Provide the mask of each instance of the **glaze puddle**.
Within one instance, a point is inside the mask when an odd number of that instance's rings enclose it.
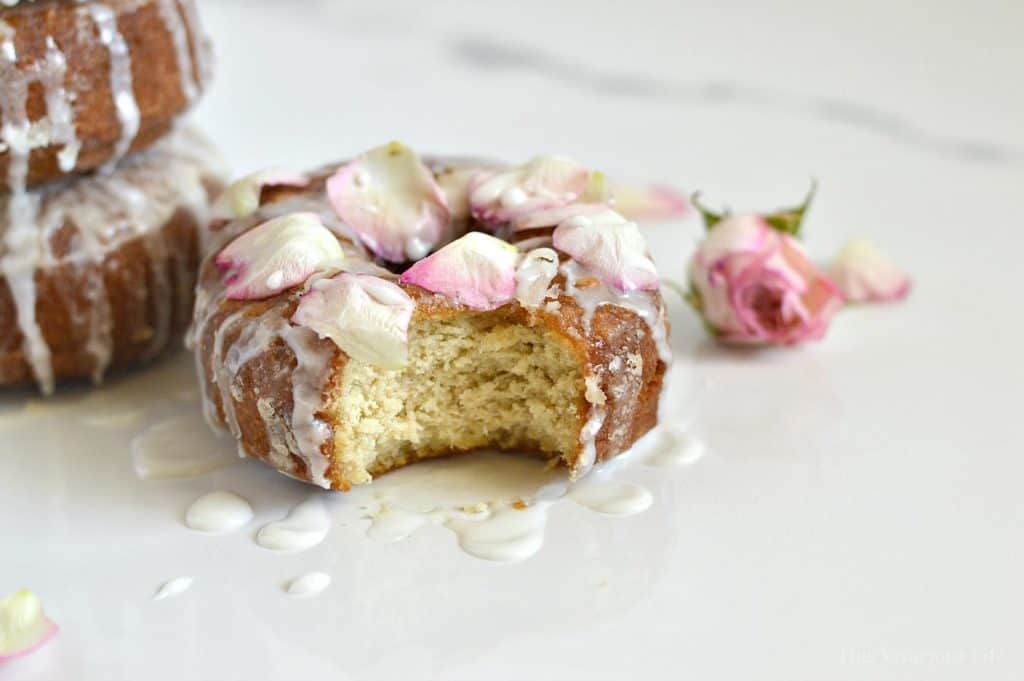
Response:
[[[571,500],[595,512],[606,515],[625,516],[641,513],[649,508],[653,502],[653,497],[650,491],[643,487],[634,483],[614,480],[602,480],[596,481],[584,480],[572,488],[568,495]]]
[[[287,585],[286,590],[287,594],[294,597],[310,597],[318,595],[324,591],[331,583],[331,577],[325,573],[321,572],[311,572],[294,579]]]
[[[131,449],[134,468],[139,478],[146,480],[177,480],[197,477],[232,464],[238,461],[209,430],[198,414],[190,414],[161,421],[151,426],[132,440]]]
[[[535,555],[540,549],[543,543],[551,501],[538,501],[519,507],[506,505],[490,511],[478,518],[470,514],[454,515],[444,525],[457,536],[459,547],[467,553],[481,559],[500,562],[518,562]]]
[[[185,525],[191,529],[202,532],[211,533],[223,533],[239,529],[249,523],[253,517],[253,509],[247,500],[232,492],[220,490],[205,494],[192,503],[186,511],[185,520]]]
[[[90,427],[100,429],[123,429],[139,423],[146,413],[146,408],[128,408],[112,409],[108,408],[82,414],[80,419],[83,424]]]
[[[417,530],[429,523],[429,519],[425,513],[410,511],[400,508],[382,507],[372,518],[370,525],[366,532],[368,538],[385,543],[395,542],[408,538]]]
[[[647,443],[637,443],[644,448],[642,459],[643,463],[650,466],[672,468],[687,466],[697,462],[706,454],[707,448],[704,442],[695,435],[683,429],[671,427],[660,427],[650,434],[651,440]]]
[[[178,596],[188,590],[192,585],[193,581],[193,577],[181,576],[168,581],[161,585],[153,596],[153,601],[158,601]]]
[[[650,478],[650,467],[677,468],[697,462],[707,450],[702,441],[686,428],[679,392],[667,388],[660,423],[628,452],[598,465],[578,481],[571,481],[565,469],[549,467],[543,460],[519,454],[485,451],[421,462],[379,477],[370,485],[344,493],[310,490],[279,511],[279,519],[264,524],[253,537],[257,545],[272,552],[295,553],[316,547],[326,539],[334,526],[355,528],[373,542],[389,543],[403,541],[427,527],[444,528],[453,534],[460,549],[473,557],[496,562],[515,562],[529,559],[543,547],[549,515],[561,504],[570,503],[600,515],[622,517],[643,513],[655,503],[652,491],[628,474]],[[168,393],[172,417],[151,426],[132,441],[133,462],[141,479],[167,479],[195,477],[238,461],[225,443],[211,434],[198,414],[180,415],[185,403],[192,400],[186,385]],[[216,491],[197,498],[186,512],[185,524],[197,532],[230,532],[252,522],[252,505],[234,492]],[[326,587],[329,577],[320,572],[298,577],[283,588],[291,595],[312,595]],[[668,385],[680,387],[680,369],[673,369]]]
[[[331,526],[331,519],[327,512],[322,493],[315,493],[291,509],[286,518],[269,523],[261,528],[256,537],[256,542],[262,547],[273,551],[286,552],[295,552],[305,550],[317,545],[324,540]]]
[[[514,454],[483,451],[465,455],[420,463],[380,477],[368,488],[354,490],[342,496],[334,512],[341,525],[358,518],[370,520],[365,535],[374,541],[391,542],[403,540],[425,526],[442,526],[453,532],[461,549],[472,556],[496,562],[517,562],[531,557],[542,547],[549,514],[562,501],[571,501],[600,514],[624,516],[642,512],[652,504],[652,494],[640,484],[618,480],[613,476],[624,467],[621,461],[599,466],[580,482],[571,483],[565,470],[549,468],[542,460]]]

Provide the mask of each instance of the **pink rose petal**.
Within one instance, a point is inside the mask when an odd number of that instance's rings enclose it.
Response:
[[[612,189],[611,206],[619,213],[632,220],[641,221],[656,221],[676,219],[685,216],[690,211],[690,205],[686,196],[669,187],[657,185],[642,187],[619,185]]]
[[[0,662],[32,653],[50,640],[58,631],[56,624],[45,615],[38,597],[31,590],[23,589],[0,600]]]
[[[412,150],[396,141],[368,151],[338,170],[326,183],[328,197],[339,217],[356,232],[367,247],[377,256],[390,262],[403,262],[420,259],[451,237],[451,217],[446,197],[429,170]]]
[[[315,213],[302,212],[286,215],[266,222],[244,233],[231,242],[216,256],[215,263],[227,288],[227,298],[232,299],[263,299],[303,283],[316,271],[337,266],[344,260],[344,253],[337,239],[324,225]]]
[[[516,267],[519,254],[516,247],[504,241],[479,232],[471,232],[415,264],[401,275],[401,283],[413,284],[429,291],[443,295],[471,308],[482,310],[494,309],[514,299],[516,291]]]
[[[655,265],[647,254],[647,245],[637,226],[614,211],[606,209],[600,213],[574,216],[559,224],[552,236],[554,246],[591,270],[605,283],[622,292],[641,290],[657,290],[661,284]]]
[[[312,181],[307,175],[296,171],[278,168],[274,168],[253,173],[234,182],[225,189],[213,204],[211,216],[213,220],[234,220],[250,215],[259,208],[261,194],[264,188],[274,186],[305,187]]]
[[[352,358],[388,369],[398,369],[405,365],[407,358],[408,328],[415,306],[414,302],[399,285],[378,276],[343,272],[327,279],[320,279],[302,296],[292,319],[294,323],[311,329],[323,338],[329,338]]]
[[[517,217],[530,212],[562,206],[573,202],[587,190],[590,171],[573,160],[552,154],[535,158],[521,166],[505,170],[483,171],[475,178],[471,186],[470,203],[473,217],[479,221],[490,226],[502,225]]]
[[[552,228],[573,217],[580,215],[594,215],[609,210],[609,205],[600,203],[574,203],[563,206],[532,211],[516,217],[511,224],[512,231],[517,232],[548,227]]]
[[[911,285],[909,277],[865,239],[853,239],[848,242],[839,253],[830,269],[830,273],[846,300],[853,303],[872,302],[894,302],[905,298],[909,293]]]

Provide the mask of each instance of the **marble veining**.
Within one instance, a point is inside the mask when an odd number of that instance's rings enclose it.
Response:
[[[450,38],[449,47],[454,60],[476,69],[494,71],[527,71],[569,86],[606,95],[662,100],[691,105],[719,106],[740,105],[747,108],[776,110],[847,126],[890,139],[915,149],[959,161],[1006,165],[1024,164],[1024,148],[981,138],[945,134],[933,131],[898,114],[873,105],[822,94],[803,93],[730,80],[710,79],[687,81],[672,81],[645,74],[608,71],[546,50],[492,38],[457,34]]]

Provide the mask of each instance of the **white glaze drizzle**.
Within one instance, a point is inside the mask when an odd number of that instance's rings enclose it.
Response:
[[[50,127],[49,144],[61,144],[63,148],[57,155],[59,169],[64,172],[70,172],[76,165],[81,144],[77,137],[74,113],[70,96],[64,85],[65,75],[67,68],[66,58],[52,37],[46,37],[47,50],[45,60],[39,71],[39,80],[44,84],[44,94],[47,107],[47,117]]]
[[[587,473],[596,463],[596,441],[607,416],[607,408],[603,405],[591,402],[588,417],[580,431],[579,438],[581,445],[581,452],[579,460],[573,474],[577,476]]]
[[[189,39],[176,0],[158,0],[158,7],[161,18],[172,40],[174,46],[182,94],[189,103],[199,94],[193,71],[194,67]]]
[[[116,13],[108,7],[100,4],[88,4],[88,10],[98,29],[100,42],[107,47],[110,63],[110,87],[121,128],[120,136],[115,148],[113,157],[108,162],[108,167],[114,167],[117,161],[127,153],[138,132],[140,124],[140,114],[134,93],[131,65],[131,55],[125,39],[118,29]]]
[[[326,476],[328,461],[321,448],[331,434],[330,427],[316,415],[321,406],[324,386],[330,375],[330,361],[333,353],[323,351],[315,333],[306,327],[288,326],[279,334],[295,355],[298,363],[293,372],[293,407],[291,432],[306,463],[310,482],[329,489],[330,483]]]
[[[235,400],[232,387],[236,378],[235,374],[228,371],[222,371],[217,374],[216,381],[220,394],[221,414],[230,434],[238,440],[241,436],[241,432],[235,414]],[[212,351],[214,362],[220,362],[225,356],[224,345],[226,337],[233,329],[235,324],[245,318],[244,310],[239,310],[228,317],[222,322],[215,333]],[[213,415],[213,406],[211,402],[208,406],[204,404],[204,411],[207,415],[208,422],[217,422]]]
[[[589,337],[593,316],[601,305],[616,305],[630,310],[639,316],[648,327],[660,358],[667,366],[671,365],[672,355],[668,340],[664,304],[658,294],[644,291],[621,293],[609,287],[588,272],[587,268],[570,258],[558,267],[565,280],[565,293],[572,297],[583,313],[584,329]],[[607,410],[602,401],[588,400],[590,404],[590,413],[580,433],[582,453],[577,473],[582,475],[596,462],[596,440],[605,422]],[[577,285],[584,276],[588,278],[589,285],[581,288]],[[595,375],[596,367],[590,367],[591,376]]]
[[[628,309],[638,315],[650,329],[659,357],[667,366],[671,366],[672,354],[668,340],[665,307],[658,293],[646,291],[640,291],[621,293],[606,285],[579,263],[571,259],[561,263],[560,270],[566,279],[566,294],[572,296],[583,311],[585,325],[589,334],[589,327],[597,308],[603,305],[614,305]],[[593,280],[591,285],[581,288],[576,285],[584,277]]]
[[[49,394],[53,389],[53,374],[49,349],[36,318],[36,304],[35,267],[41,247],[35,224],[40,198],[26,190],[30,155],[33,148],[42,145],[38,139],[33,140],[33,127],[27,117],[26,106],[29,86],[39,69],[35,68],[20,73],[16,65],[17,53],[14,43],[14,31],[4,22],[0,64],[0,112],[3,116],[2,141],[8,153],[7,179],[9,194],[6,201],[7,228],[3,231],[4,251],[0,261],[0,270],[7,282],[15,305],[18,325],[23,337],[23,352],[42,391]]]
[[[200,88],[205,89],[212,78],[212,69],[211,48],[203,30],[195,0],[180,0],[180,6],[184,13],[186,23],[190,29],[192,40],[192,58],[198,75]]]

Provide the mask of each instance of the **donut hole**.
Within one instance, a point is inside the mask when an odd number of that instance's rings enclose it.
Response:
[[[409,330],[409,362],[403,370],[384,370],[364,362],[349,360],[333,402],[336,418],[335,441],[341,477],[353,484],[369,482],[374,476],[420,459],[485,448],[526,452],[569,462],[579,448],[578,435],[584,416],[579,397],[585,391],[577,353],[564,337],[544,327],[527,326],[496,313],[461,313],[452,317],[415,320]]]

